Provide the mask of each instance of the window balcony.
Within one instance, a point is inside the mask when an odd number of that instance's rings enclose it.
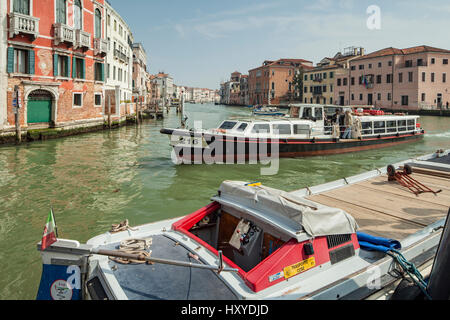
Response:
[[[70,27],[64,24],[59,23],[55,23],[57,24],[54,24],[54,37],[55,45],[59,45],[61,43],[68,43],[73,45],[75,42],[75,34],[74,30]]]
[[[102,55],[106,55],[108,50],[108,41],[104,39],[99,38],[95,38],[94,41],[94,54],[96,55],[100,54]]]
[[[32,35],[35,40],[39,35],[39,18],[34,17],[13,12],[9,14],[9,20],[10,24],[9,33],[9,37],[12,38],[16,35],[21,34],[19,33],[25,34]]]
[[[91,34],[78,29],[76,30],[75,31],[75,43],[74,48],[82,48],[89,49],[91,45]]]
[[[118,58],[121,61],[125,63],[128,63],[129,62],[129,58],[125,55],[127,54],[122,53],[120,50],[116,49],[115,49],[114,53],[114,57]]]

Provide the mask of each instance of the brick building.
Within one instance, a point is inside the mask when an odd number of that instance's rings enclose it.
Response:
[[[7,107],[6,109],[7,101],[7,94],[6,96],[8,80],[8,75],[6,71],[7,59],[6,54],[5,56],[7,45],[7,29],[8,25],[7,18],[7,3],[4,1],[0,1],[0,49],[3,51],[0,55],[0,130],[3,130],[3,127],[8,124],[6,123],[7,115]]]
[[[249,102],[251,105],[266,104],[280,104],[295,100],[295,87],[294,78],[301,68],[305,69],[309,69],[313,67],[313,62],[302,59],[282,59],[275,61],[265,61],[260,67],[250,70],[249,71],[248,89],[249,91]]]
[[[450,101],[450,86],[447,78],[450,73],[450,51],[423,45],[405,49],[386,48],[352,60],[347,75],[340,77],[336,77],[337,85],[339,81],[342,86],[337,86],[335,92],[335,99],[347,105],[373,105],[380,108],[397,109],[418,109],[423,108],[434,109],[442,107],[446,108]]]
[[[0,112],[7,115],[4,124],[4,129],[12,129],[15,125],[13,103],[15,96],[15,89],[18,89],[21,107],[19,112],[21,126],[26,129],[45,127],[76,127],[104,123],[104,57],[107,52],[108,43],[105,39],[105,15],[104,0],[72,0],[17,0],[7,2],[7,42],[2,43],[2,51],[7,54],[7,62],[3,67],[8,73],[6,111]]]

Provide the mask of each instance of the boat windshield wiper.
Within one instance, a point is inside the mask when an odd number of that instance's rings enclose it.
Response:
[[[92,249],[90,253],[94,254],[125,259],[143,261],[151,263],[155,263],[171,265],[183,267],[188,267],[200,269],[206,269],[210,270],[215,271],[219,274],[222,272],[239,272],[239,270],[235,268],[224,267],[222,251],[219,251],[219,266],[199,264],[188,262],[156,258],[138,254],[133,254],[117,251],[112,250]]]

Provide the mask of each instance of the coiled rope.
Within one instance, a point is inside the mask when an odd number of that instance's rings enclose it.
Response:
[[[428,300],[433,300],[427,291],[427,284],[419,271],[414,264],[410,262],[404,257],[402,253],[395,249],[391,249],[385,253],[387,253],[390,256],[400,265],[404,272],[406,272],[417,286],[418,286]]]
[[[125,240],[121,242],[118,251],[124,253],[137,255],[147,257],[151,256],[152,250],[148,251],[152,243],[152,237],[147,239],[133,239]],[[109,257],[109,259],[117,263],[124,264],[153,264],[153,263],[146,261],[131,259],[116,257]]]

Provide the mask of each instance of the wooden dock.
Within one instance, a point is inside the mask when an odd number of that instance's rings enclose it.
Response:
[[[388,181],[387,168],[383,168],[318,186],[303,189],[292,192],[293,194],[327,206],[341,209],[349,213],[356,219],[359,226],[359,231],[377,236],[402,240],[447,217],[450,206],[450,150],[440,150],[436,153],[394,164],[395,169],[402,170],[406,164],[412,167],[413,172],[411,177],[436,192],[440,190],[436,195],[432,193],[424,193],[416,195],[409,189],[396,181]]]
[[[398,239],[403,239],[446,217],[450,206],[450,178],[438,177],[427,174],[412,173],[412,177],[435,191],[442,190],[440,194],[425,193],[417,196],[408,189],[395,181],[388,182],[388,175],[383,175],[343,187],[306,197],[308,199],[327,206],[343,209],[356,219],[360,228],[359,231],[382,237]]]

